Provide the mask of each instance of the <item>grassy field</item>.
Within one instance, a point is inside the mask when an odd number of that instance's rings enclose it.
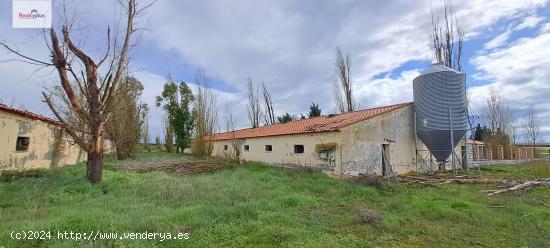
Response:
[[[538,158],[550,158],[550,148],[546,147],[547,148],[537,148],[535,151],[535,157]]]
[[[217,172],[193,175],[176,175],[159,172],[143,173],[106,169],[101,184],[92,186],[84,180],[85,169],[82,164],[54,170],[34,171],[15,177],[4,173],[0,182],[0,247],[180,247],[184,246],[203,247],[378,247],[548,247],[550,243],[550,188],[538,187],[525,192],[488,197],[482,190],[495,189],[497,185],[468,185],[450,184],[430,186],[416,184],[396,186],[385,183],[376,187],[337,180],[320,173],[269,167],[255,162],[244,167],[234,166]],[[106,240],[87,241],[58,240],[56,236],[49,240],[14,240],[10,238],[11,231],[40,230],[87,232],[95,231],[108,232],[189,232],[189,240]],[[497,178],[535,178],[548,173],[549,164],[518,166],[490,166],[482,169],[482,176]],[[365,223],[358,217],[367,208],[381,216],[380,222]],[[162,157],[178,158],[181,154],[141,153],[137,160],[150,160]],[[118,167],[118,162],[109,158],[107,168]]]

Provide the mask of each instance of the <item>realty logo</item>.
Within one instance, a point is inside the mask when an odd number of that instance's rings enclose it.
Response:
[[[51,15],[52,11],[52,5],[51,0],[13,0],[13,7],[12,24],[13,28],[51,28],[52,23],[52,19]]]
[[[26,13],[19,12],[18,17],[21,19],[32,19],[41,18],[45,18],[45,14],[41,13],[39,13],[36,9],[32,9],[30,12]]]

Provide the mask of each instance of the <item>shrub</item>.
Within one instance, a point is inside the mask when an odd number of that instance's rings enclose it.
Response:
[[[27,170],[23,170],[19,171],[15,170],[4,170],[0,172],[0,181],[5,182],[10,182],[23,178],[37,178],[44,177],[48,176],[51,172],[46,169],[29,169]]]
[[[358,214],[358,218],[360,222],[372,225],[376,225],[380,223],[382,221],[382,217],[380,214],[373,210],[369,209],[366,207],[360,209]]]

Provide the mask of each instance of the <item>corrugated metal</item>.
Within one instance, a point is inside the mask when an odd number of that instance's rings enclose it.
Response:
[[[434,64],[429,69],[413,80],[413,89],[416,117],[417,133],[419,137],[430,150],[437,160],[444,161],[450,154],[450,129],[449,108],[451,108],[452,122],[454,141],[455,146],[465,133],[468,127],[466,112],[466,103],[465,78],[464,74],[447,67],[440,64]]]

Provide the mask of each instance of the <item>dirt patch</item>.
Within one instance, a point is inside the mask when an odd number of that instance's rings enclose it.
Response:
[[[176,174],[187,174],[185,175],[208,172],[211,172],[227,168],[230,166],[228,162],[219,160],[210,161],[208,160],[198,160],[176,159],[164,159],[160,158],[146,161],[132,161],[120,166],[113,167],[110,169],[117,170],[127,170],[141,172],[159,171],[163,171]]]
[[[382,185],[382,178],[374,174],[359,174],[358,176],[352,177],[349,180],[354,183],[362,185],[365,185],[373,187],[380,188]]]

